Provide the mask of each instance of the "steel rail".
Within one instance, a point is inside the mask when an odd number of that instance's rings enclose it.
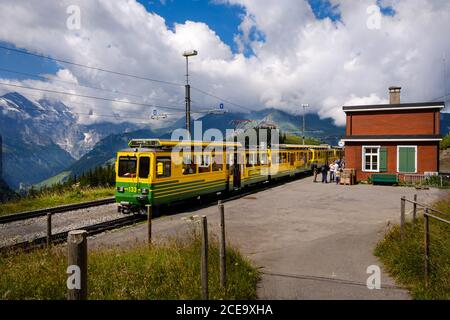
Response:
[[[141,215],[132,215],[134,216],[129,216],[88,226],[77,228],[78,229],[86,230],[90,236],[111,230],[123,227],[137,223],[142,221],[146,219],[146,217]],[[0,254],[11,253],[19,250],[24,251],[30,251],[34,249],[40,248],[45,246],[47,241],[47,237],[46,236],[42,237],[39,237],[32,240],[20,242],[11,245],[0,247]],[[68,234],[71,230],[67,230],[59,233],[56,233],[51,236],[51,240],[52,244],[56,244],[65,242],[67,240]]]
[[[44,216],[48,213],[54,214],[58,213],[62,213],[72,211],[105,205],[115,203],[115,197],[110,197],[112,198],[108,198],[92,201],[75,204],[65,205],[49,208],[40,209],[31,211],[24,212],[2,216],[0,216],[0,224],[4,224],[17,221],[21,221],[33,218]]]
[[[86,230],[89,236],[116,229],[137,223],[147,219],[145,215],[133,215],[88,226],[77,228],[78,229]],[[229,196],[222,198],[223,203],[243,198],[249,195],[264,191],[298,180],[300,176],[302,178],[307,177],[309,172],[306,171],[295,177],[287,177],[283,179],[268,181],[262,184],[258,184],[247,190],[241,190],[236,194],[232,194]],[[46,246],[47,240],[46,236],[27,241],[26,241],[20,242],[15,244],[2,247],[0,247],[0,255],[7,253],[14,252],[18,250],[29,251]],[[56,244],[66,242],[69,230],[51,235],[51,243]],[[77,205],[63,206],[50,209],[57,210],[54,212],[64,212],[74,210],[72,207],[84,205],[82,208],[90,207],[87,205],[94,202],[87,202]],[[115,198],[107,198],[95,202],[106,201],[103,204],[114,202]],[[44,212],[40,215],[47,215],[49,209],[43,209],[38,212]],[[60,210],[65,207],[70,207],[72,210],[60,211]],[[25,213],[22,214],[28,214],[26,211]],[[96,204],[99,206],[102,204]]]

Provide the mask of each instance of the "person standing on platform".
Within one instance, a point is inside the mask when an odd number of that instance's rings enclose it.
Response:
[[[319,169],[316,161],[314,161],[311,166],[311,171],[313,172],[314,176],[314,183],[317,183],[317,177]]]
[[[335,178],[336,168],[336,166],[334,162],[329,166],[330,174],[330,183],[334,182]]]
[[[322,177],[322,183],[326,183],[327,184],[328,182],[328,178],[327,180],[328,175],[329,167],[328,163],[324,163],[326,164],[322,165],[321,169]]]

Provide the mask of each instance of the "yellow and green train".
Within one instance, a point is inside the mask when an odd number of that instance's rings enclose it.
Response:
[[[289,176],[293,176],[310,170],[313,161],[320,165],[341,159],[343,154],[341,149],[328,146],[282,145],[275,146],[270,149],[242,148],[241,144],[232,142],[199,142],[191,141],[185,142],[154,139],[137,139],[129,141],[129,148],[118,152],[116,163],[116,201],[119,205],[119,211],[125,213],[138,212],[145,209],[145,205],[159,206],[201,196],[235,191],[253,185]]]

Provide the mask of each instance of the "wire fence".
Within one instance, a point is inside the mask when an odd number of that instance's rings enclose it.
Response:
[[[431,175],[409,174],[399,174],[398,176],[400,185],[413,186],[423,186],[441,188],[450,189],[450,175]]]
[[[405,232],[411,232],[418,233],[422,236],[423,242],[423,266],[424,285],[427,289],[431,283],[450,288],[450,280],[448,276],[450,268],[450,212],[444,212],[417,201],[417,195],[415,195],[413,200],[409,200],[404,197],[401,198],[401,214],[400,223],[402,238],[407,236]],[[412,215],[412,227],[407,227],[406,203],[412,204],[413,208],[410,212]],[[418,218],[420,213],[424,220]]]

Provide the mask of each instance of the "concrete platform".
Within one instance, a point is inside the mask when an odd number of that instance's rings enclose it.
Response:
[[[399,222],[400,210],[400,197],[404,195],[411,199],[416,192],[420,202],[431,202],[445,193],[435,189],[419,191],[413,188],[388,187],[364,185],[350,186],[325,185],[313,182],[308,178],[270,189],[225,204],[226,216],[227,240],[260,268],[263,274],[258,290],[259,299],[410,299],[409,292],[396,286],[392,278],[382,271],[381,280],[382,290],[369,290],[366,286],[366,281],[369,276],[366,272],[368,266],[374,265],[383,266],[372,253],[377,242],[383,237],[388,223],[394,224]],[[190,228],[186,218],[193,215],[208,215],[209,229],[217,234],[218,216],[216,205],[193,212],[187,212],[157,219],[153,222],[153,233],[157,241],[173,235],[184,233]],[[146,224],[100,235],[90,240],[89,247],[108,246],[126,246],[138,242],[144,242],[146,238]]]

